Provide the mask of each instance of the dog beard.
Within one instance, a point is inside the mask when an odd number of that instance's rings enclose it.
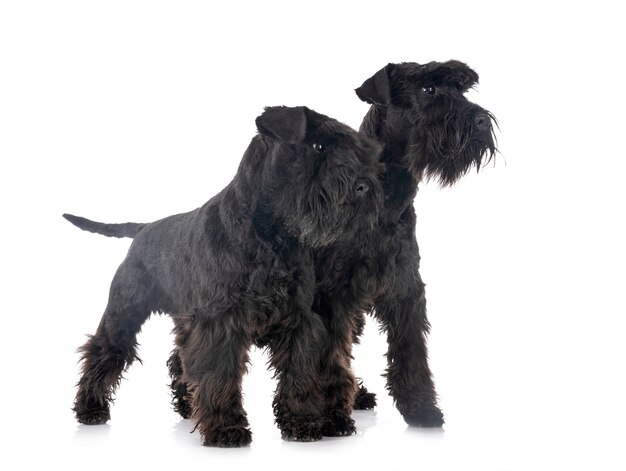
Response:
[[[382,207],[382,188],[376,174],[381,170],[380,164],[372,166],[367,177],[359,176],[358,180],[366,183],[368,187],[366,194],[359,196],[355,193],[356,176],[345,168],[321,168],[317,178],[305,187],[297,188],[287,196],[288,210],[283,216],[289,231],[308,247],[317,248],[329,245],[341,238],[350,238],[356,233],[371,230],[378,219],[378,215]]]
[[[497,152],[495,137],[493,126],[487,131],[478,132],[473,126],[473,113],[448,113],[437,123],[418,122],[412,126],[412,131],[409,137],[407,157],[409,166],[416,179],[437,180],[441,186],[449,186],[455,183],[473,168],[478,171],[494,159]],[[497,126],[496,118],[490,113],[485,111],[492,122]]]

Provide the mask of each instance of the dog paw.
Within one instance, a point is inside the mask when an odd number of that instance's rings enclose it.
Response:
[[[410,426],[417,427],[442,427],[444,423],[444,418],[442,412],[437,406],[431,405],[432,406],[425,407],[409,414],[405,414],[404,417],[405,422]]]
[[[354,421],[350,416],[342,412],[332,412],[332,413],[324,417],[324,424],[322,428],[322,436],[333,437],[349,436],[356,433],[356,429]]]
[[[227,448],[242,447],[249,445],[252,440],[252,434],[250,430],[243,426],[232,426],[219,429],[207,436],[203,438],[203,445],[206,446]]]
[[[317,441],[322,439],[322,426],[319,421],[305,421],[299,422],[293,421],[281,427],[281,434],[283,439],[288,441],[309,442]]]
[[[109,407],[104,408],[87,410],[83,411],[75,411],[76,418],[79,423],[87,425],[98,425],[105,424],[110,418]]]
[[[192,414],[192,409],[191,404],[187,400],[183,398],[179,398],[175,397],[172,401],[173,409],[184,419],[189,419]]]
[[[357,393],[356,398],[355,396],[354,410],[369,410],[374,409],[377,404],[376,399],[376,394],[374,393],[368,392],[366,388],[362,386],[360,386]]]

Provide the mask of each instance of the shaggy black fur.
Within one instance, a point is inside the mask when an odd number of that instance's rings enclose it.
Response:
[[[419,273],[419,253],[415,235],[416,218],[412,203],[419,183],[425,178],[436,179],[443,185],[451,185],[473,168],[480,169],[496,153],[492,127],[493,115],[464,98],[464,93],[478,81],[478,75],[466,65],[457,61],[434,62],[423,65],[413,63],[389,64],[355,90],[358,96],[372,105],[361,126],[361,131],[385,145],[381,160],[385,166],[383,181],[385,204],[377,225],[360,243],[356,251],[353,244],[340,241],[315,250],[315,262],[318,293],[315,297],[313,309],[324,317],[330,335],[329,340],[336,355],[325,365],[333,371],[336,396],[334,402],[326,407],[349,413],[348,391],[355,387],[349,368],[351,342],[362,326],[362,312],[370,311],[378,320],[388,339],[387,386],[399,410],[408,424],[413,426],[440,427],[443,423],[443,415],[438,407],[434,384],[428,362],[426,337],[430,327],[427,319],[424,285]],[[373,403],[362,398],[366,390],[361,388],[359,407]]]
[[[257,120],[258,135],[253,139],[231,184],[200,208],[148,224],[102,224],[69,215],[64,216],[78,227],[111,236],[134,237],[130,250],[112,281],[108,304],[96,333],[82,348],[82,371],[74,406],[77,419],[86,424],[105,423],[109,418],[109,407],[123,372],[136,358],[136,335],[151,312],[168,313],[174,318],[177,347],[168,364],[172,376],[175,408],[184,417],[193,417],[205,445],[231,447],[249,444],[251,437],[241,395],[241,382],[252,343],[267,346],[278,383],[274,404],[277,423],[285,439],[304,441],[319,440],[323,432],[339,435],[353,432],[352,421],[327,406],[328,397],[353,386],[338,383],[336,368],[348,369],[346,357],[341,356],[323,318],[313,312],[315,289],[314,251],[345,241],[354,253],[375,225],[382,202],[378,146],[341,123],[302,107],[292,108],[268,108]],[[337,315],[337,323],[350,323]],[[349,346],[351,339],[341,339]]]

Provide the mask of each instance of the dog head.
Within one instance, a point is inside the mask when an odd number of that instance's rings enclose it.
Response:
[[[496,150],[493,126],[497,122],[490,112],[467,100],[464,94],[478,82],[478,74],[465,64],[458,61],[448,61],[423,64],[411,63],[389,64],[363,83],[356,91],[360,99],[374,105],[363,124],[364,130],[369,135],[376,135],[382,140],[388,139],[406,144],[406,163],[418,182],[424,177],[436,179],[443,185],[451,185],[473,168],[479,169],[494,158]]]
[[[375,224],[382,201],[382,189],[377,175],[383,168],[379,162],[380,146],[342,123],[304,107],[269,107],[256,121],[260,136],[267,146],[263,173],[266,205],[271,206],[272,213],[282,221],[288,232],[309,247],[321,247],[343,238],[349,237],[357,231],[369,230]]]

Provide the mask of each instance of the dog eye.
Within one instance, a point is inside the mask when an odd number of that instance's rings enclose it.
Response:
[[[422,90],[423,92],[429,95],[434,95],[436,90],[434,86],[426,86],[422,88]]]
[[[319,143],[314,143],[313,146],[313,148],[316,152],[321,153],[325,151],[325,146]]]

